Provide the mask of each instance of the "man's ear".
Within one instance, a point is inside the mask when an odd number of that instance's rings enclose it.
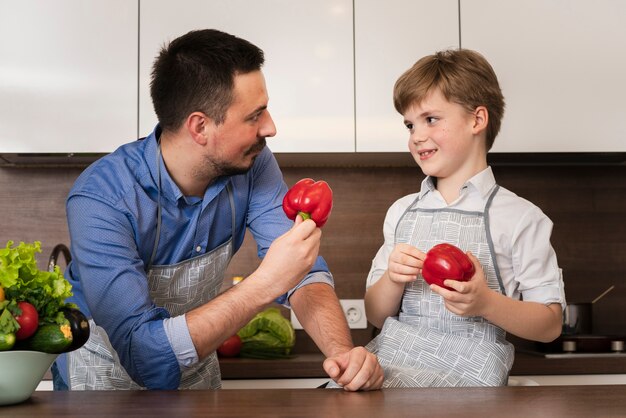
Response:
[[[193,112],[187,117],[186,122],[186,127],[189,134],[194,141],[195,142],[200,145],[206,145],[209,136],[213,128],[213,122],[207,116],[200,112]]]
[[[474,134],[478,134],[487,129],[488,123],[488,119],[489,117],[487,108],[484,106],[478,106],[474,111],[473,116],[474,114],[474,123],[472,129]]]

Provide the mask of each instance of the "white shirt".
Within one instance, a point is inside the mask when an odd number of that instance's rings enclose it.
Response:
[[[553,225],[550,219],[535,205],[500,186],[489,209],[489,226],[498,265],[506,294],[510,297],[545,304],[560,303],[564,309],[566,303],[561,270],[558,266],[555,252],[551,245],[550,240]],[[384,243],[375,256],[367,280],[367,288],[373,285],[387,269],[389,257],[395,245],[395,229],[404,211],[419,197],[418,208],[431,209],[452,209],[483,212],[491,190],[496,183],[492,170],[489,167],[470,179],[463,185],[458,199],[448,205],[435,187],[431,177],[426,177],[422,182],[420,192],[406,196],[396,201],[388,210],[383,227]]]

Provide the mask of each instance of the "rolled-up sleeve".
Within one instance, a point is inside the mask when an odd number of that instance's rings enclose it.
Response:
[[[520,217],[513,235],[511,244],[512,252],[512,263],[519,291],[525,301],[531,301],[545,304],[558,303],[565,307],[564,287],[561,270],[558,266],[556,254],[550,243],[553,224],[550,220],[539,208],[532,206]]]

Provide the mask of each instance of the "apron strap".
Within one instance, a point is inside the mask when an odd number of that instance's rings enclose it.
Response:
[[[500,290],[503,295],[507,296],[504,286],[497,260],[490,228],[490,221],[489,210],[491,206],[493,200],[500,188],[500,186],[496,184],[493,189],[486,203],[484,211],[485,228],[487,241],[492,257],[493,265]]]
[[[156,235],[152,253],[148,264],[146,268],[147,272],[153,264],[156,254],[159,242],[160,237],[161,223],[162,214],[161,201],[161,158],[161,153],[160,136],[157,141],[156,166],[157,164],[157,189],[158,193],[157,202],[157,216]]]
[[[162,222],[161,188],[161,152],[160,139],[159,137],[156,156],[157,174],[157,188],[158,192],[157,203],[157,212],[156,235],[154,244],[150,259],[146,269],[148,271],[153,264],[156,254],[159,242]],[[233,191],[230,179],[226,184],[231,212],[231,235],[234,239],[236,231],[236,215]]]

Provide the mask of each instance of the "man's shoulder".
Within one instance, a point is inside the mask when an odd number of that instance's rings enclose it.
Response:
[[[121,199],[146,175],[150,173],[142,151],[142,144],[138,141],[123,145],[113,152],[99,159],[93,163],[78,177],[71,190],[69,196],[81,195],[115,203]]]

